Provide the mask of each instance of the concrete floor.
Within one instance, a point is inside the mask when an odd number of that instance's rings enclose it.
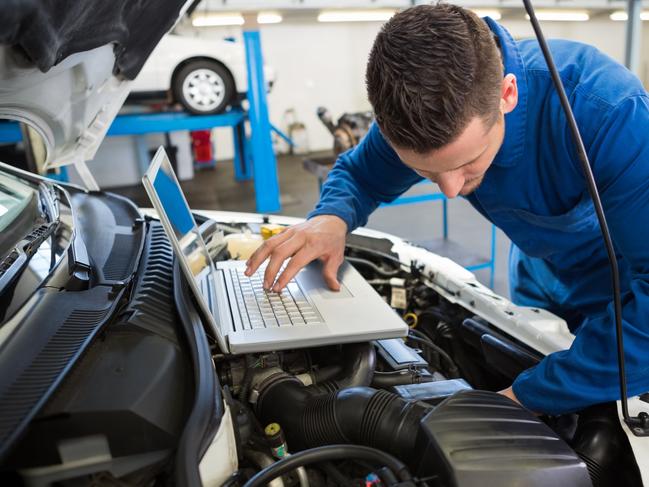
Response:
[[[199,170],[192,180],[181,183],[191,208],[255,212],[255,190],[253,182],[235,182],[232,162],[218,162],[215,168]],[[442,237],[442,202],[434,201],[403,206],[380,208],[370,218],[367,227],[394,234],[412,242],[421,242]],[[483,262],[490,255],[490,224],[463,199],[459,198],[448,202],[449,239],[467,249],[458,255],[454,248],[453,255],[447,255],[463,265],[475,261],[477,255]],[[302,156],[282,156],[277,159],[281,194],[282,214],[292,216],[303,217],[313,208],[318,198],[318,186],[315,177],[302,168]],[[494,290],[500,295],[509,296],[507,271],[507,260],[509,249],[509,240],[499,229],[497,233],[495,283]],[[111,188],[111,191],[127,196],[143,207],[151,207],[150,203],[142,187]],[[438,190],[430,185],[420,185],[410,190],[407,194],[418,194]],[[475,274],[479,280],[488,286],[490,270],[478,270]]]

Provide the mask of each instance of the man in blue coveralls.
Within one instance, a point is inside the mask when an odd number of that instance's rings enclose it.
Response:
[[[570,349],[548,355],[536,367],[522,372],[505,394],[535,412],[561,414],[619,398],[614,321],[608,261],[592,203],[589,198],[568,126],[540,48],[535,40],[514,41],[508,31],[489,18],[481,19],[459,6],[443,5],[413,7],[394,16],[378,34],[369,57],[366,79],[369,97],[377,120],[361,144],[340,157],[323,188],[321,200],[306,222],[290,228],[263,245],[249,261],[249,274],[270,256],[264,280],[267,288],[281,289],[299,269],[317,257],[324,262],[324,277],[331,289],[339,289],[335,274],[343,259],[346,233],[366,223],[369,214],[382,202],[390,202],[424,177],[436,183],[447,197],[464,196],[479,212],[505,232],[513,242],[510,261],[512,299],[517,304],[545,308],[566,319],[576,337]],[[649,97],[635,75],[591,46],[557,39],[549,43],[588,152],[612,235],[620,268],[629,395],[649,391],[649,119]],[[284,272],[275,280],[281,264],[291,258]]]

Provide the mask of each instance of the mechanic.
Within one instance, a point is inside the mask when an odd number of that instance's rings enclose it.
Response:
[[[366,223],[369,215],[381,202],[390,202],[424,177],[436,183],[448,198],[464,196],[482,215],[502,229],[513,242],[510,255],[511,298],[516,304],[544,308],[564,318],[576,337],[570,349],[547,355],[538,365],[521,373],[504,394],[537,413],[560,414],[580,410],[589,405],[619,399],[619,390],[613,305],[608,260],[593,206],[589,197],[569,129],[548,69],[536,40],[514,41],[510,33],[490,18],[480,19],[473,13],[454,5],[416,6],[394,16],[380,31],[371,50],[366,75],[368,94],[377,120],[362,143],[339,158],[323,188],[321,198],[308,220],[267,241],[249,260],[249,274],[270,256],[264,279],[267,287],[280,290],[297,271],[313,259],[322,258],[324,278],[332,289],[340,288],[335,274],[343,259],[346,233]],[[623,322],[629,395],[636,395],[649,391],[649,105],[649,99],[640,81],[632,73],[593,47],[572,41],[554,40],[549,43],[585,143],[615,245],[622,284]],[[281,264],[291,258],[284,272],[275,280]]]

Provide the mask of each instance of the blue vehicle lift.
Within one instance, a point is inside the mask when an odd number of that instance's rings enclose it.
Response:
[[[255,179],[256,210],[261,213],[272,213],[281,211],[276,158],[272,148],[271,131],[274,131],[292,145],[292,141],[284,134],[270,123],[267,102],[260,34],[257,28],[244,30],[243,34],[247,66],[249,111],[245,111],[240,108],[233,108],[224,113],[216,115],[193,115],[186,113],[147,113],[118,115],[107,132],[107,136],[140,136],[150,133],[166,133],[178,131],[206,130],[218,127],[232,127],[235,157],[234,158],[235,180],[240,181]],[[11,122],[0,122],[0,143],[13,143],[21,141],[22,137],[19,124]],[[142,138],[138,142],[138,153],[142,174],[146,169],[149,158],[146,146]],[[246,136],[245,121],[250,123],[250,137]],[[65,172],[61,176],[65,178]]]

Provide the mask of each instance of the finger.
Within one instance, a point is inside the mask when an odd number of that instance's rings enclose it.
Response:
[[[248,276],[252,275],[264,261],[265,261],[275,248],[283,243],[291,237],[292,231],[287,230],[271,238],[262,244],[251,256],[246,263],[246,269],[245,274]]]
[[[272,289],[275,293],[281,291],[298,272],[312,261],[315,260],[315,256],[312,255],[305,250],[301,250],[294,255],[289,262],[284,270],[277,279]]]
[[[337,256],[335,257],[330,257],[324,261],[323,271],[322,271],[325,282],[330,289],[334,291],[340,291],[340,284],[337,278],[337,273],[343,259]]]
[[[292,256],[302,248],[305,240],[304,237],[294,236],[294,238],[290,239],[277,247],[271,254],[268,264],[265,271],[263,283],[264,289],[269,289],[272,287],[278,272],[286,259]]]

